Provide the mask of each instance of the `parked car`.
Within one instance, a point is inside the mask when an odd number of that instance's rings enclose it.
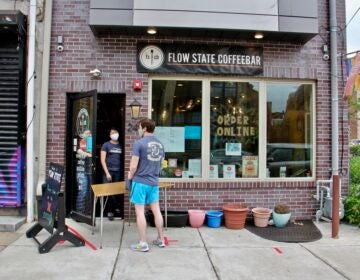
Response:
[[[267,145],[267,167],[271,177],[308,177],[311,173],[311,145],[307,144],[281,143],[272,143]]]

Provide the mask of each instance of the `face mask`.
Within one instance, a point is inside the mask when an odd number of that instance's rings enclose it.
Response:
[[[119,136],[119,134],[117,133],[112,134],[110,136],[111,140],[116,141],[118,140]]]
[[[143,129],[141,128],[139,128],[138,131],[139,136],[142,137],[143,137],[144,133]]]

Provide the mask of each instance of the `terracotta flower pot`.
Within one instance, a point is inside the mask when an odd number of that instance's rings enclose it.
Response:
[[[254,219],[254,223],[256,227],[267,227],[269,218],[270,218],[271,214],[271,210],[267,208],[253,208],[252,211]]]
[[[240,229],[244,228],[247,213],[249,209],[245,206],[240,204],[227,204],[222,207],[223,213],[224,211],[225,222],[225,226],[230,229]]]

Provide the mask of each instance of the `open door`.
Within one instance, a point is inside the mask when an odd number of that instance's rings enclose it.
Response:
[[[96,171],[95,144],[96,135],[97,103],[97,91],[95,90],[89,92],[76,94],[68,94],[68,101],[67,130],[66,181],[66,205],[67,213],[70,213],[70,217],[78,221],[91,225],[92,209],[92,203],[93,195],[91,189],[91,185],[94,179],[94,175]]]

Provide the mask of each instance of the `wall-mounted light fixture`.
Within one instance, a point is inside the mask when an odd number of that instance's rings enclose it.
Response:
[[[257,39],[263,39],[264,38],[264,34],[260,32],[256,32],[254,35],[254,38]]]
[[[147,29],[147,33],[150,35],[155,35],[157,33],[157,29],[154,27],[148,27]]]
[[[142,104],[135,99],[134,100],[129,106],[131,111],[131,118],[134,119],[138,119],[140,116],[140,110],[142,106]]]
[[[142,104],[135,99],[134,100],[129,106],[130,108],[131,118],[132,120],[136,120],[139,119],[141,110]],[[136,124],[132,124],[130,121],[128,124],[128,132],[135,131],[137,131],[138,127],[137,122]]]

